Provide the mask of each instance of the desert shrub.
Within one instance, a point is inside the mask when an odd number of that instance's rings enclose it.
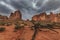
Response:
[[[21,27],[20,26],[15,24],[14,32],[18,32],[16,31],[21,29]]]
[[[0,22],[0,25],[5,25],[5,22]]]
[[[5,28],[4,27],[0,27],[0,32],[6,31],[5,30]]]
[[[23,28],[23,26],[17,25],[15,25],[14,32],[18,32],[16,31],[19,30]]]
[[[17,24],[15,26],[15,30],[19,30],[23,28],[24,27]]]
[[[55,23],[54,27],[55,26],[60,28],[60,23]]]
[[[18,25],[16,25],[15,28],[17,30],[22,28]]]

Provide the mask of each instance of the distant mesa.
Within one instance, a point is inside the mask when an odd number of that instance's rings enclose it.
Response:
[[[32,18],[33,21],[40,21],[51,22],[60,22],[60,13],[55,14],[52,12],[51,11],[49,15],[48,15],[44,12],[41,13],[37,15],[34,15]]]

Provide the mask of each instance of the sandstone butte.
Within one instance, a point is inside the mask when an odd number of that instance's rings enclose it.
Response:
[[[47,15],[45,12],[43,12],[37,15],[34,15],[32,18],[32,20],[37,21],[41,21],[52,22],[60,22],[60,13],[54,14],[53,12],[49,12],[51,13]]]
[[[9,26],[0,26],[1,27],[5,27],[6,30],[4,32],[0,32],[0,40],[31,40],[32,38],[33,33],[34,35],[34,30],[30,30],[32,29],[28,27],[32,25],[32,23],[28,20],[27,19],[24,23],[28,24],[28,26],[25,25],[24,27],[26,28],[22,29],[21,29],[16,32],[14,32],[15,25],[13,24]],[[50,30],[46,29],[40,29],[44,31],[38,31],[37,36],[36,34],[35,40],[60,40],[60,35],[60,29],[53,29],[56,30],[58,32],[59,32],[59,33],[54,32]],[[33,21],[40,21],[53,22],[60,22],[60,13],[56,14],[52,13],[52,12],[48,15],[44,12],[37,15],[34,15],[32,18]],[[7,21],[5,22],[9,21],[7,22],[11,21],[14,21],[15,23],[17,19],[17,22],[19,20],[23,20],[22,17],[22,15],[20,11],[18,10],[13,13],[11,13],[9,17],[0,15],[0,23],[2,21],[3,22]],[[18,22],[22,23],[23,26],[23,22],[21,21]]]
[[[0,21],[15,21],[13,20],[17,21],[15,20],[21,20],[22,19],[22,15],[20,11],[18,10],[13,13],[11,13],[9,17],[0,15]]]

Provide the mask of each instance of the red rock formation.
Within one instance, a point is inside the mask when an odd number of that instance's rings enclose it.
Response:
[[[19,10],[15,11],[13,14],[12,12],[9,18],[11,20],[21,20],[22,18],[21,12]]]
[[[60,13],[56,15],[58,15],[58,22],[60,22]]]
[[[51,14],[47,15],[47,21],[53,22],[57,22],[58,19],[57,14],[55,14],[51,12],[49,13]]]
[[[33,16],[32,19],[32,20],[37,21],[41,21],[52,22],[60,22],[60,14],[58,13],[59,14],[55,14],[51,12],[50,13],[48,16],[44,11],[43,13],[41,13],[38,15]]]
[[[33,19],[31,20],[38,21],[38,15],[36,15],[31,18]]]
[[[9,17],[5,16],[0,15],[0,21],[5,21],[9,19],[7,18]]]
[[[42,13],[40,13],[38,19],[40,21],[45,21],[46,19],[46,13],[44,12]]]
[[[44,12],[42,13],[41,13],[38,15],[33,16],[32,19],[32,20],[37,21],[45,21],[46,19],[46,13]]]
[[[37,21],[45,21],[46,19],[46,13],[44,12],[42,13],[41,13],[38,15],[33,16],[32,19],[32,20]]]

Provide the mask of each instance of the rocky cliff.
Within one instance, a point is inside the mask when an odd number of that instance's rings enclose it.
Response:
[[[50,14],[48,15],[44,12],[37,15],[34,15],[32,18],[32,20],[37,21],[41,21],[52,22],[60,22],[60,13],[55,14],[55,13],[50,12]]]
[[[11,13],[11,15],[9,17],[10,20],[21,20],[22,18],[21,12],[18,10],[13,13]]]
[[[32,18],[32,20],[36,21],[40,21],[51,22],[60,22],[60,13],[56,13],[56,14],[52,12],[51,11],[49,15],[46,14],[46,12],[43,12],[37,15],[34,15]],[[6,16],[4,16],[0,15],[0,20],[2,21],[5,20],[3,21],[7,20],[9,21],[12,20],[10,21],[18,20],[22,20],[22,15],[20,11],[18,10],[16,10],[16,11],[10,14],[9,18]]]
[[[13,13],[11,13],[9,17],[0,15],[0,21],[11,21],[18,20],[22,20],[22,15],[20,11],[18,10],[17,10]]]

